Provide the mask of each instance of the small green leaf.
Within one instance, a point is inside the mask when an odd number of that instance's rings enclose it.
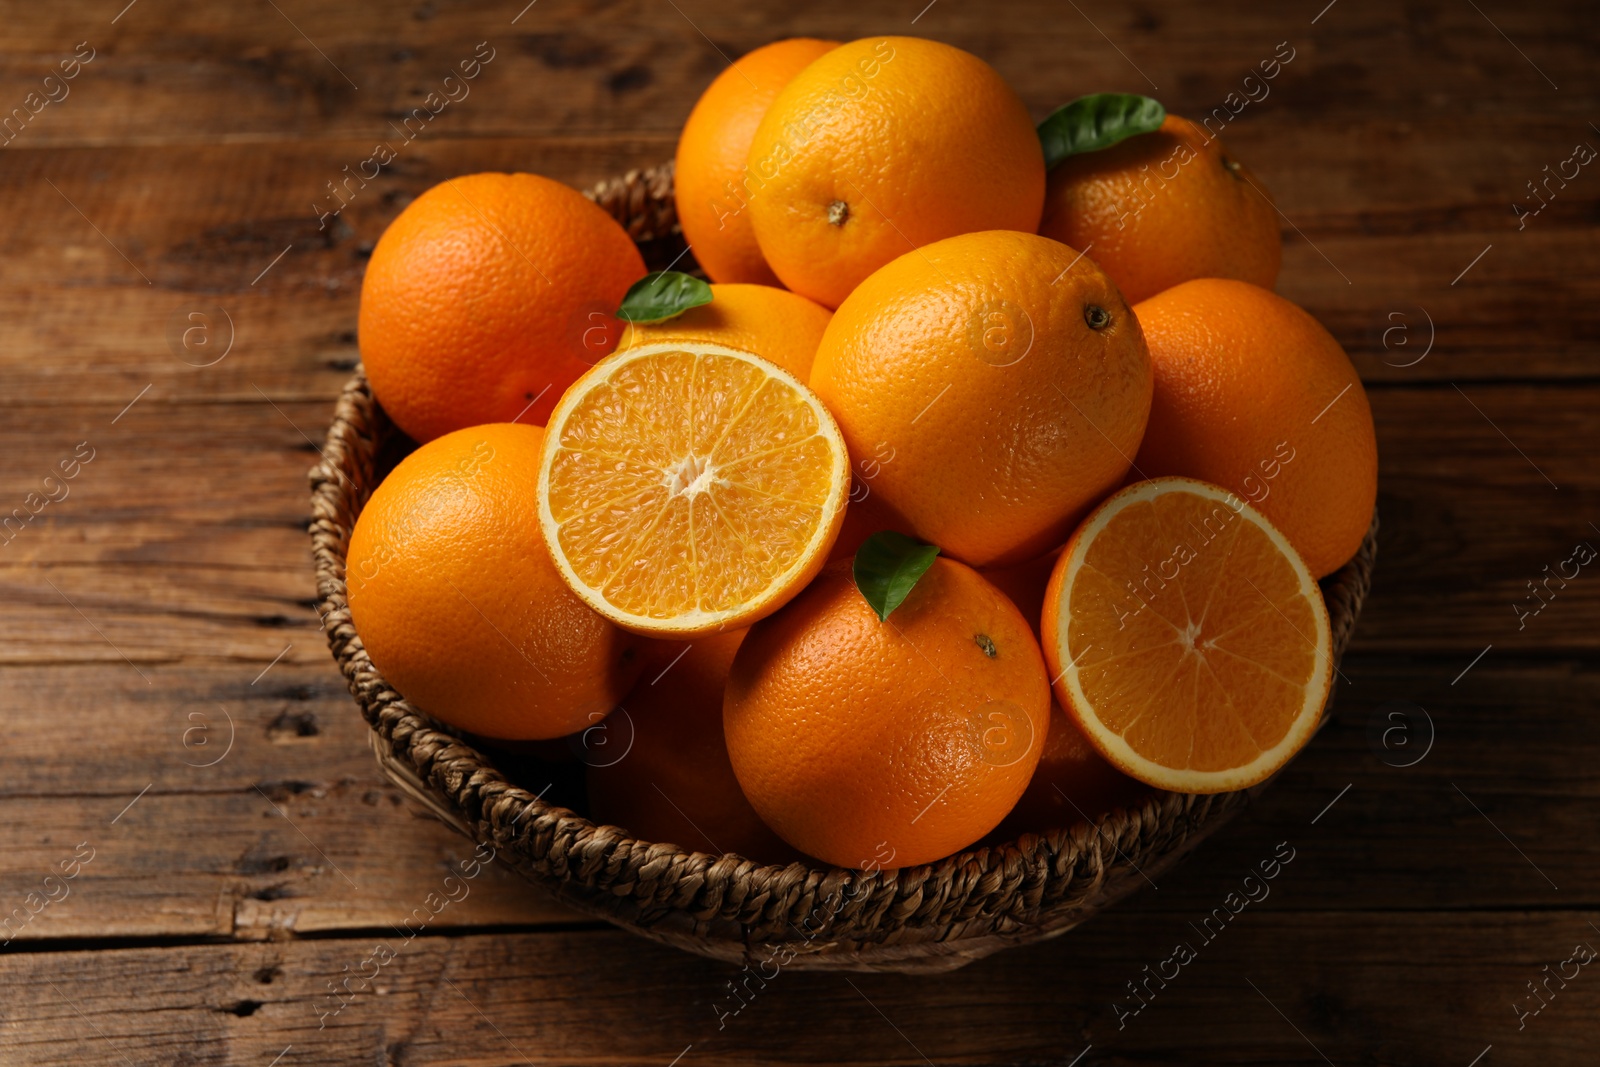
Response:
[[[685,273],[673,271],[651,272],[629,288],[615,316],[632,323],[653,323],[668,320],[694,307],[710,303],[714,296],[708,283]]]
[[[853,576],[858,589],[882,622],[904,601],[918,580],[932,565],[940,550],[936,546],[924,544],[894,531],[881,531],[870,536],[856,552],[853,563]]]
[[[1130,137],[1159,129],[1166,115],[1163,105],[1151,98],[1135,94],[1099,93],[1078,98],[1058,109],[1039,124],[1038,131],[1042,143],[1047,169],[1051,169],[1067,157],[1106,148]]]

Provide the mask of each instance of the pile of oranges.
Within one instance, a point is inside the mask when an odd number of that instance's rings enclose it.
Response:
[[[579,737],[613,726],[627,753],[587,762],[592,817],[687,849],[882,870],[938,860],[983,839],[1091,821],[1156,789],[1202,793],[1245,788],[1279,770],[1312,734],[1334,673],[1329,621],[1317,583],[1358,551],[1375,507],[1377,457],[1370,408],[1349,358],[1311,315],[1272,292],[1281,262],[1277,212],[1264,187],[1207,131],[1143,97],[1101,93],[1070,102],[1036,127],[1016,93],[979,57],[931,40],[891,36],[850,42],[785,39],[740,58],[710,85],[686,121],[675,164],[677,215],[700,276],[652,271],[612,217],[567,185],[528,174],[479,174],[447,180],[409,204],[376,245],[363,286],[359,338],[366,373],[385,410],[419,445],[376,489],[350,536],[347,565],[350,612],[371,660],[413,705],[465,732],[510,742]]]

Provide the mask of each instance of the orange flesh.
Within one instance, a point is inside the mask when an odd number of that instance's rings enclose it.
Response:
[[[577,401],[565,420],[549,476],[549,507],[562,551],[577,577],[624,613],[658,619],[731,610],[759,598],[801,558],[831,516],[837,444],[824,435],[815,411],[799,389],[753,362],[728,355],[671,350],[628,361]]]
[[[1100,723],[1143,758],[1165,767],[1206,772],[1242,767],[1282,740],[1300,713],[1317,667],[1317,616],[1293,568],[1265,531],[1221,502],[1189,493],[1169,493],[1128,506],[1113,517],[1089,546],[1070,593],[1072,617],[1066,636],[1068,651],[1079,669],[1079,682]]]

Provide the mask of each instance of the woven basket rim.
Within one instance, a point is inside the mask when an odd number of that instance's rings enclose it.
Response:
[[[887,871],[763,864],[734,854],[714,856],[633,837],[624,828],[597,824],[510,781],[472,742],[408,704],[373,667],[348,615],[344,566],[350,529],[376,482],[378,448],[396,434],[359,367],[341,393],[320,462],[311,469],[312,541],[318,600],[330,647],[366,720],[380,765],[391,780],[462,834],[492,845],[501,859],[569,905],[666,943],[717,958],[748,962],[781,947],[793,967],[943,971],[1004,947],[1057,935],[1134,889],[1198,843],[1272,781],[1242,792],[1202,795],[1156,792],[1135,808],[1114,810],[1098,827],[1085,823],[966,850],[933,863]],[[602,183],[589,193],[641,242],[668,238],[673,231],[670,165]],[[1333,627],[1336,661],[1343,654],[1368,588],[1376,549],[1376,513],[1359,553],[1322,585]]]

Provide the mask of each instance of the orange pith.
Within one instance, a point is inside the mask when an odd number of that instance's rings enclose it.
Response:
[[[608,358],[572,387],[553,414],[541,463],[538,495],[541,527],[562,575],[578,595],[606,617],[639,633],[689,635],[743,626],[777,609],[819,570],[843,520],[849,464],[840,433],[820,401],[788,372],[756,356],[714,344],[682,341],[642,346]]]
[[[1182,478],[1165,478],[1128,487],[1099,508],[1076,533],[1059,560],[1044,601],[1043,642],[1061,703],[1105,757],[1125,772],[1155,786],[1189,792],[1218,792],[1253,785],[1281,767],[1309,739],[1328,695],[1332,671],[1329,620],[1314,578],[1284,537],[1243,500],[1215,486]]]

